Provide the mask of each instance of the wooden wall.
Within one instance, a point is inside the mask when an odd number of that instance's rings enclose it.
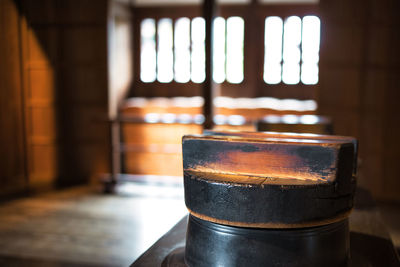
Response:
[[[322,114],[332,116],[334,120],[334,129],[337,134],[356,136],[360,141],[360,155],[361,163],[360,168],[359,183],[369,188],[378,199],[400,201],[400,182],[396,155],[400,150],[400,133],[398,101],[400,100],[400,84],[399,80],[400,54],[399,49],[400,45],[399,24],[397,13],[400,8],[400,2],[395,0],[371,0],[367,1],[355,0],[351,1],[341,0],[320,0],[322,29],[320,75],[319,109]]]
[[[61,1],[51,0],[2,0],[0,7],[1,30],[0,55],[2,59],[0,70],[1,89],[0,94],[0,146],[2,155],[0,169],[1,192],[18,192],[25,188],[34,189],[87,182],[100,173],[109,172],[110,145],[108,115],[108,94],[107,11],[110,3],[106,0],[97,1],[85,0],[65,0]],[[7,190],[4,185],[13,189]]]
[[[0,178],[1,194],[54,184],[69,184],[86,182],[97,173],[107,172],[109,168],[110,145],[109,126],[106,121],[110,110],[108,83],[108,23],[110,2],[106,0],[93,1],[89,0],[1,0],[0,5],[0,87]],[[361,161],[359,183],[368,187],[377,198],[400,201],[400,181],[397,168],[397,154],[400,149],[400,134],[398,102],[400,98],[399,68],[400,64],[400,36],[397,15],[400,5],[398,0],[320,0],[320,13],[322,24],[320,79],[318,97],[320,114],[333,117],[336,134],[356,136],[360,141],[360,155]]]
[[[0,196],[6,194],[24,190],[27,185],[25,164],[24,143],[23,104],[21,75],[20,68],[21,57],[19,47],[20,40],[19,31],[19,17],[17,7],[12,0],[2,0],[0,3],[0,82],[0,177]]]
[[[23,63],[24,88],[26,101],[25,112],[27,130],[26,135],[27,143],[29,183],[33,185],[49,184],[55,181],[59,184],[73,184],[88,181],[91,175],[107,169],[108,143],[107,107],[108,103],[107,85],[107,1],[74,0],[62,1],[43,0],[39,1],[29,0],[21,0],[22,24],[21,28]]]

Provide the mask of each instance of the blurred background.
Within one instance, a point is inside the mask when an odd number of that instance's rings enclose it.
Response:
[[[400,245],[400,181],[397,155],[400,150],[400,131],[398,101],[400,97],[400,37],[398,14],[400,3],[395,0],[231,0],[205,1],[196,0],[0,0],[0,200],[0,253],[5,261],[37,258],[37,265],[62,261],[78,264],[128,265],[186,213],[182,199],[182,176],[181,137],[185,134],[200,134],[204,127],[221,130],[304,132],[353,136],[359,140],[359,163],[358,184],[369,191],[382,207],[383,217]],[[116,191],[116,195],[101,195],[98,188],[103,182],[105,191]],[[114,183],[126,185],[115,189]],[[152,220],[159,224],[144,224]]]

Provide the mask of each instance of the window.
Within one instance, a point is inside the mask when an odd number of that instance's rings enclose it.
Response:
[[[280,17],[274,16],[270,16],[265,19],[264,48],[264,81],[268,84],[277,84],[281,82],[288,84],[297,84],[301,81],[304,84],[311,85],[318,83],[319,41],[320,43],[320,21],[318,17],[314,16],[306,16],[302,18],[295,16],[290,16],[283,21]]]
[[[173,81],[180,83],[186,83],[190,81],[194,83],[202,83],[205,79],[205,20],[199,16],[192,19],[181,17],[174,21],[169,18],[162,18],[157,21],[151,18],[146,18],[141,21],[140,32],[141,47],[140,68],[141,69],[140,76],[141,81],[145,83],[151,83],[157,80],[159,83],[169,83]],[[234,16],[226,19],[218,17],[213,21],[214,35],[213,80],[219,84],[225,81],[235,84],[240,83],[244,80],[243,68],[244,70],[244,21],[242,17]]]
[[[279,98],[314,99],[318,96],[320,29],[319,8],[315,0],[300,0],[308,2],[302,4],[297,1],[283,4],[277,0],[271,4],[268,0],[244,2],[240,4],[219,3],[218,14],[212,23],[213,31],[212,79],[216,84],[217,93],[224,96],[243,97],[261,97],[265,96]],[[141,52],[135,56],[133,95],[150,97],[157,96],[201,96],[205,78],[205,25],[200,4],[182,5],[143,6],[134,8],[134,47]]]

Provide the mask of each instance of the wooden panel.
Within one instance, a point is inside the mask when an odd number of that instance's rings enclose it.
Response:
[[[129,144],[134,144],[132,143],[141,144],[180,144],[183,135],[190,134],[198,134],[202,132],[202,125],[184,124],[151,124],[147,123],[139,124],[125,124],[122,126],[123,138],[124,143]]]
[[[366,82],[363,97],[363,108],[373,111],[381,113],[385,106],[385,89],[388,85],[388,73],[384,70],[379,70],[373,69],[366,72]]]
[[[348,0],[335,0],[337,1],[321,0],[320,3],[320,8],[323,19],[322,21],[327,21],[331,24],[333,23],[345,25],[346,24],[358,25],[364,23],[366,16],[365,8],[365,3],[360,0],[346,1]]]
[[[71,0],[65,1],[43,0],[23,0],[23,5],[27,16],[32,23],[44,24],[53,23],[97,23],[106,17],[106,8],[105,1],[96,1],[97,4],[93,4],[93,0]]]
[[[189,114],[194,115],[203,113],[201,107],[174,107],[168,106],[164,107],[158,106],[153,106],[135,107],[131,107],[127,106],[129,107],[124,107],[121,111],[123,115],[138,116],[142,117],[146,114],[151,113],[162,113],[183,114]]]
[[[363,117],[361,120],[361,138],[363,146],[362,147],[363,151],[369,156],[384,151],[384,133],[385,131],[384,122],[382,119],[381,114],[377,114],[374,112],[365,112]]]
[[[106,25],[107,1],[96,1],[95,5],[90,1],[81,1],[73,0],[63,1],[41,0],[37,1],[23,0],[21,4],[21,10],[25,16],[22,21],[21,34],[23,42],[23,59],[24,89],[26,93],[26,123],[28,131],[27,144],[30,184],[31,186],[60,183],[66,184],[85,182],[98,171],[107,169],[107,146],[109,133],[106,121],[107,115],[107,29]],[[62,177],[69,181],[58,181]]]
[[[56,16],[57,14],[57,22],[65,24],[78,24],[82,25],[91,24],[89,25],[95,24],[95,25],[104,23],[107,11],[106,0],[97,0],[94,5],[93,0],[69,0],[67,1],[61,1],[57,2]]]
[[[41,183],[49,182],[54,181],[54,177],[56,177],[58,168],[57,161],[58,161],[57,148],[52,145],[33,145],[31,148],[31,159],[30,180],[30,184]]]
[[[331,1],[325,0],[320,2],[323,16],[321,20],[326,26],[321,45],[321,62],[320,66],[321,80],[320,100],[319,106],[322,113],[333,117],[336,133],[359,136],[360,140],[360,184],[367,186],[377,199],[400,201],[397,166],[394,159],[400,148],[398,138],[400,131],[398,124],[399,113],[398,104],[400,85],[398,77],[398,71],[400,64],[399,55],[400,35],[398,29],[397,11],[399,6],[399,1],[388,0],[378,1],[374,0],[364,4],[359,1]]]
[[[369,32],[368,59],[368,63],[382,66],[388,61],[390,54],[389,48],[390,46],[390,42],[392,37],[391,28],[386,26],[371,26]]]
[[[30,100],[41,100],[54,101],[55,97],[55,88],[54,71],[49,68],[44,68],[40,69],[27,69],[28,76],[29,76],[28,96]]]
[[[19,192],[25,188],[26,184],[25,152],[24,139],[23,108],[21,83],[20,48],[19,23],[19,18],[17,8],[14,1],[8,0],[0,1],[0,34],[1,38],[0,47],[0,56],[1,60],[0,69],[0,149],[1,153],[0,168],[0,195]]]
[[[371,6],[370,10],[371,12],[371,20],[373,23],[380,24],[384,24],[388,25],[398,23],[398,15],[397,10],[399,10],[400,9],[400,5],[399,1],[395,0],[374,0],[370,2]]]
[[[64,95],[70,103],[73,103],[81,105],[102,105],[107,104],[107,93],[105,90],[101,90],[107,82],[107,77],[103,75],[106,71],[106,68],[100,67],[77,66],[73,68],[69,67],[60,68],[61,73],[58,74],[60,79],[63,81],[60,85],[63,89]]]
[[[102,67],[106,67],[107,53],[107,44],[105,39],[106,33],[107,35],[105,24],[104,27],[72,27],[64,28],[61,32],[61,46],[60,51],[63,63],[70,64],[91,64]]]
[[[161,175],[182,176],[183,172],[182,165],[182,157],[181,153],[174,154],[166,153],[160,153],[138,152],[127,152],[126,155],[125,173],[138,174]]]
[[[31,118],[31,125],[30,134],[34,137],[38,136],[41,137],[56,137],[56,129],[55,112],[53,107],[34,107],[30,109]]]
[[[368,156],[361,158],[359,169],[360,170],[358,176],[357,182],[359,186],[364,187],[370,189],[371,193],[376,196],[382,196],[384,191],[384,179],[382,176],[382,171],[384,167],[382,159],[383,159],[383,153],[369,153]],[[365,156],[365,153],[361,154]],[[361,145],[360,149],[363,147]]]
[[[58,59],[58,48],[57,31],[53,26],[52,28],[39,28],[34,30],[30,28],[27,33],[28,51],[28,57],[29,63],[36,62],[43,62],[47,63],[54,62]]]
[[[325,68],[321,70],[320,75],[320,79],[321,91],[319,101],[320,99],[320,109],[322,110],[327,107],[337,106],[349,108],[355,108],[359,106],[360,96],[360,71],[357,69],[348,68],[350,69],[336,68]]]
[[[72,140],[77,142],[98,143],[102,143],[108,136],[109,126],[108,122],[103,118],[107,118],[107,109],[103,106],[90,106],[78,105],[69,107],[68,120],[65,124],[68,125],[68,135]]]
[[[336,26],[323,24],[323,20],[322,18],[321,33],[321,64],[328,64],[331,62],[343,62],[349,64],[359,64],[361,59],[363,55],[362,47],[363,37],[363,29],[360,27],[354,27],[350,24],[351,25]]]

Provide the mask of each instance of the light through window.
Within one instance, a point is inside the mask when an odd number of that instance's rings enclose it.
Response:
[[[213,27],[213,78],[215,82],[220,83],[224,82],[226,77],[225,72],[225,57],[226,53],[225,44],[225,38],[226,34],[225,27],[226,29],[225,19],[221,17],[214,18]]]
[[[157,33],[158,37],[157,62],[157,68],[158,66],[157,75],[157,79],[159,82],[166,83],[171,82],[173,78],[173,39],[172,24],[172,20],[167,18],[163,18],[158,21],[158,29]]]
[[[156,79],[156,53],[155,30],[155,19],[144,19],[141,23],[141,64],[140,66],[141,70],[140,74],[142,82],[154,82]]]
[[[238,17],[231,17],[227,19],[227,27],[226,42],[227,46],[226,59],[226,78],[228,82],[233,83],[239,83],[243,81],[243,53],[244,31],[244,22],[242,18]]]
[[[316,84],[318,81],[318,67],[319,57],[320,35],[320,21],[318,17],[314,16],[307,16],[303,18],[303,23],[302,34],[303,38],[302,45],[302,68],[301,79],[304,84]]]
[[[157,21],[153,19],[149,18],[142,20],[141,25],[141,67],[140,77],[142,82],[149,83],[157,81],[163,83],[168,83],[174,81],[180,83],[186,83],[190,81],[197,83],[202,83],[205,79],[205,22],[203,18],[199,17],[191,19],[182,17],[177,19],[173,22],[171,18],[162,18]],[[239,83],[243,81],[244,77],[243,72],[244,58],[243,54],[244,32],[244,20],[240,17],[230,17],[227,19],[220,17],[216,17],[213,22],[214,31],[213,40],[213,71],[212,75],[215,82],[220,83],[226,81],[230,83]]]
[[[175,81],[181,83],[187,83],[190,79],[190,19],[186,18],[181,18],[176,20],[175,24],[174,39],[174,53],[175,57],[174,66],[174,77]]]
[[[264,81],[269,84],[277,84],[281,82],[288,84],[297,84],[301,81],[304,84],[316,84],[318,80],[319,42],[320,42],[320,21],[318,17],[314,16],[306,16],[302,19],[296,16],[289,17],[284,21],[279,17],[275,17],[271,16],[266,18],[265,23],[265,31],[264,35],[265,41],[264,72]]]
[[[191,36],[192,44],[191,67],[191,80],[196,83],[202,83],[205,79],[205,22],[203,18],[197,17],[192,20]]]
[[[266,19],[265,24],[265,42],[264,65],[264,80],[269,84],[277,84],[281,82],[281,71],[282,49],[282,38],[283,22],[280,17],[271,16]]]

